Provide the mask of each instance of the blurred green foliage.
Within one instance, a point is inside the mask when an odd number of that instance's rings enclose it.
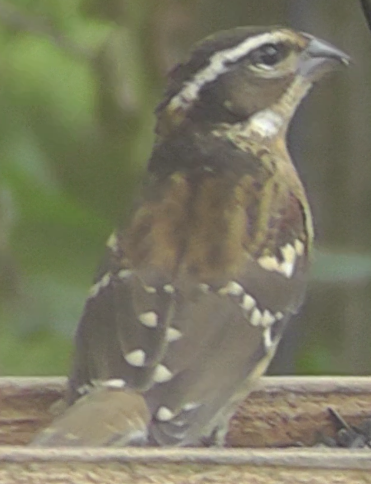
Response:
[[[156,77],[148,71],[145,50],[141,46],[144,32],[136,27],[135,22],[145,23],[143,2],[129,5],[121,25],[111,15],[108,3],[100,13],[100,5],[77,0],[33,1],[23,0],[14,9],[12,4],[0,3],[0,41],[1,63],[0,98],[0,177],[1,225],[0,248],[1,319],[0,334],[0,374],[58,374],[66,372],[70,354],[71,335],[81,312],[87,289],[106,238],[119,217],[123,216],[152,142],[152,115]]]
[[[292,13],[293,5],[301,5],[300,0],[269,0],[233,1],[233,10],[225,0],[30,0],[0,0],[0,375],[66,374],[69,365],[72,334],[80,316],[88,288],[108,236],[115,225],[125,219],[153,141],[154,107],[161,94],[164,74],[194,40],[216,29],[244,23],[280,23]],[[318,326],[314,335],[298,326],[309,342],[302,348],[303,335],[296,342],[289,339],[290,351],[294,356],[298,371],[320,373],[346,367],[348,356],[342,360],[336,357],[339,347],[332,341],[333,333],[330,318],[337,319],[344,293],[332,298],[333,285],[362,284],[371,280],[371,258],[362,245],[362,253],[334,249],[334,239],[329,235],[330,250],[316,253],[313,274],[315,296],[304,319],[308,328]],[[337,187],[312,190],[322,205],[337,207]],[[307,176],[310,180],[320,170],[308,162]],[[344,318],[340,340],[347,337],[348,320]],[[313,0],[311,8],[322,8],[323,2]],[[330,8],[325,24],[329,26],[333,15]],[[335,140],[319,140],[319,144],[336,144]],[[371,359],[365,348],[362,364]],[[336,219],[333,224],[337,231],[341,227]],[[368,300],[370,292],[368,287],[363,300]],[[327,218],[335,220],[330,211]]]

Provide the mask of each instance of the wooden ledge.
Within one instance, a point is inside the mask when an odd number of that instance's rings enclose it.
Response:
[[[364,449],[350,451],[346,449],[314,448],[267,449],[203,448],[124,448],[120,449],[110,448],[37,448],[17,446],[2,446],[0,450],[0,463],[25,463],[29,462],[38,463],[98,463],[102,465],[111,463],[147,465],[160,464],[181,464],[257,466],[292,468],[335,470],[371,470],[371,451]]]
[[[298,483],[315,484],[366,484],[371,482],[371,458],[369,450],[352,451],[341,449],[266,449],[262,450],[242,449],[141,449],[137,448],[115,449],[100,448],[94,449],[83,448],[79,449],[36,449],[21,447],[0,447],[0,483],[5,484],[42,484],[46,483],[101,484],[197,484],[205,483],[222,484],[294,484]]]
[[[213,483],[270,484],[303,482],[321,484],[371,484],[371,449],[353,450],[301,447],[292,447],[299,443],[310,446],[315,443],[319,430],[331,436],[335,430],[327,409],[334,408],[351,424],[357,424],[367,417],[371,417],[371,377],[266,377],[241,407],[232,421],[228,438],[229,449],[161,449],[147,448],[99,449],[79,448],[43,449],[20,446],[29,442],[35,432],[46,425],[53,418],[49,411],[50,405],[63,395],[65,378],[0,378],[0,446],[0,483],[57,483],[148,483]]]

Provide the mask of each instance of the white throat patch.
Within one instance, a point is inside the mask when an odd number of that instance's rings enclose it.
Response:
[[[291,120],[298,106],[302,100],[307,94],[312,86],[311,82],[298,75],[276,104],[251,116],[246,125],[247,131],[247,135],[255,134],[262,138],[273,138],[279,135],[285,136],[288,128],[288,124]]]
[[[260,137],[265,138],[272,138],[278,135],[281,130],[284,126],[285,122],[281,115],[271,109],[266,109],[257,113],[251,117],[248,123],[249,130]]]

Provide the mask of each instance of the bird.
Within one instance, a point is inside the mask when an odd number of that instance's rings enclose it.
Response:
[[[83,314],[77,329],[72,367],[68,382],[65,410],[32,440],[34,446],[224,446],[231,417],[269,365],[289,320],[299,309],[303,300],[310,266],[313,236],[312,216],[304,188],[288,151],[286,137],[290,123],[298,107],[313,85],[326,74],[349,62],[349,56],[334,46],[316,37],[285,27],[249,27],[243,26],[211,35],[197,44],[187,59],[170,70],[164,97],[156,109],[155,140],[140,195],[124,228],[116,230],[108,239],[105,259],[89,292]]]

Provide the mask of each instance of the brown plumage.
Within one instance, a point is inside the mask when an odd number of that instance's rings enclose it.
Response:
[[[341,51],[308,35],[281,28],[241,28],[217,34],[198,45],[189,60],[171,73],[165,99],[158,109],[157,139],[149,163],[142,198],[125,230],[117,232],[109,239],[107,261],[93,286],[77,331],[74,362],[69,381],[67,403],[72,407],[34,441],[35,445],[57,445],[69,441],[71,445],[196,445],[211,437],[218,445],[223,443],[228,421],[239,401],[249,393],[255,380],[265,371],[274,354],[287,322],[300,306],[304,293],[312,240],[312,221],[304,190],[286,148],[286,131],[297,107],[312,85],[326,72],[349,59]],[[75,423],[82,406],[84,414],[91,412],[92,430]],[[136,394],[138,400],[138,412],[129,416],[124,401],[127,393],[131,409]],[[121,422],[131,416],[138,424],[136,429]],[[113,430],[111,403],[117,413],[117,428]]]

